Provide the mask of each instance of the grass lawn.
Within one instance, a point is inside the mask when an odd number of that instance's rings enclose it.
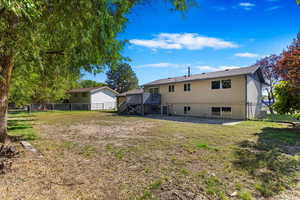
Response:
[[[43,157],[28,152],[19,147],[21,155],[14,159],[11,173],[0,175],[0,199],[98,199],[140,199],[193,199],[197,200],[206,199],[240,199],[244,200],[257,199],[278,199],[300,198],[295,190],[298,186],[300,167],[300,130],[292,129],[285,124],[255,121],[246,121],[234,126],[228,126],[205,124],[187,123],[128,116],[119,116],[114,113],[106,112],[83,112],[54,112],[10,115],[9,134],[22,136],[38,149]],[[229,195],[235,192],[234,198]]]
[[[294,117],[291,115],[287,114],[279,115],[281,114],[277,114],[271,115],[273,114],[268,114],[266,118],[263,120],[268,121],[281,122],[285,121],[283,122],[296,122],[300,121],[298,120]]]

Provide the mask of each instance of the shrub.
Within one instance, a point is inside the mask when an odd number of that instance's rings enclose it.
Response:
[[[294,116],[292,117],[300,121],[300,112],[291,116]]]

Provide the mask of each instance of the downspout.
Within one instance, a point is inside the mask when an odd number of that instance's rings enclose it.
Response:
[[[245,75],[245,119],[248,120],[248,115],[247,110],[248,112],[247,107],[247,75]]]
[[[89,94],[89,102],[90,102],[89,106],[89,110],[92,110],[92,91],[90,91]]]
[[[144,93],[142,93],[141,96],[141,103],[142,115],[144,116],[145,115],[144,110]]]

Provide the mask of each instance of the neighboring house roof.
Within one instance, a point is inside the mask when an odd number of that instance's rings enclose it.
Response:
[[[197,74],[189,76],[183,76],[171,78],[163,79],[156,80],[146,84],[143,86],[150,86],[166,84],[191,81],[199,80],[212,79],[217,78],[234,76],[250,74],[254,74],[260,67],[256,65],[252,65],[254,66],[238,68],[234,69],[230,69],[221,71],[211,72],[199,74]],[[262,76],[260,76],[261,82],[265,83],[265,81]]]
[[[102,86],[100,87],[84,88],[80,88],[74,89],[67,91],[70,93],[77,93],[90,92],[90,93],[105,89],[107,89],[111,91],[116,94],[120,94],[118,92],[106,86]]]
[[[137,89],[133,89],[123,93],[122,93],[117,96],[124,96],[131,95],[140,94],[144,93],[144,89],[143,88],[139,88]]]

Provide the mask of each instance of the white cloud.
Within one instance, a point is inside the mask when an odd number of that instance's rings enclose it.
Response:
[[[163,62],[159,63],[147,64],[136,66],[139,68],[173,68],[186,67],[189,65],[185,64],[177,64],[165,62]]]
[[[202,71],[219,71],[229,69],[234,69],[242,67],[243,66],[235,66],[229,65],[231,66],[221,66],[217,67],[209,66],[197,66],[196,68]]]
[[[257,5],[254,4],[249,2],[241,2],[240,4],[239,2],[239,6],[246,10],[250,10]]]
[[[271,6],[273,7],[266,8],[265,11],[271,11],[276,10],[281,8],[281,6]]]
[[[257,54],[251,53],[245,52],[247,53],[236,53],[235,56],[240,57],[251,58],[255,58],[260,56]]]
[[[221,66],[215,66],[203,65],[187,64],[178,64],[166,62],[162,62],[160,63],[147,64],[135,66],[137,68],[177,68],[176,70],[187,69],[189,65],[193,71],[193,69],[196,69],[207,72],[213,71],[217,71],[229,69],[234,69],[239,68],[244,66],[225,65]],[[185,73],[186,70],[184,70]]]
[[[215,9],[213,10],[220,11],[224,11],[228,9],[224,7],[218,7],[216,6],[211,8]]]
[[[231,69],[235,69],[243,67],[244,66],[236,66],[230,65],[228,66],[221,66],[218,68],[222,70]]]
[[[141,46],[153,49],[180,49],[197,50],[205,48],[223,49],[224,48],[236,48],[239,46],[232,42],[223,40],[218,38],[209,37],[203,36],[198,35],[200,34],[192,33],[185,33],[181,34],[171,33],[160,33],[160,34],[155,37],[155,38],[148,40],[138,39],[134,39],[130,40],[130,43],[135,44],[133,45]]]
[[[219,70],[217,68],[210,66],[198,66],[195,68],[197,68],[204,71],[214,71]]]
[[[255,5],[255,4],[248,2],[243,2],[239,4],[239,6],[244,7],[254,7]]]

